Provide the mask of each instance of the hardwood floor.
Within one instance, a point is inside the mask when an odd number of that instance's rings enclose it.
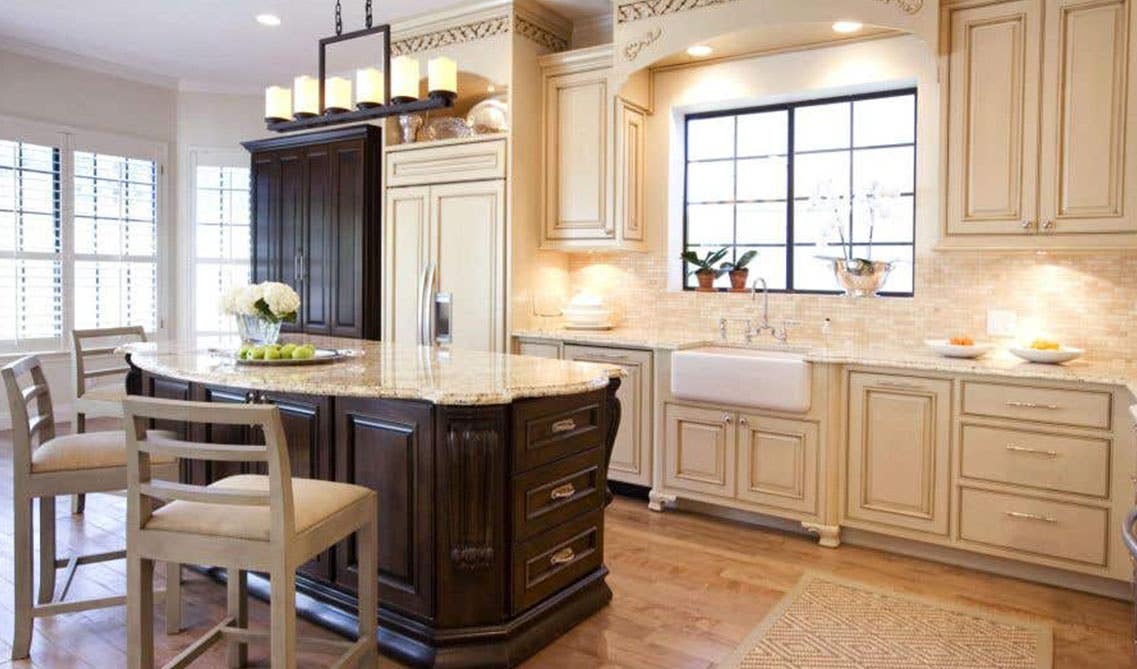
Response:
[[[607,514],[606,552],[614,598],[611,605],[552,644],[524,665],[525,669],[636,668],[709,668],[732,651],[808,569],[887,588],[1051,623],[1054,627],[1055,668],[1130,667],[1130,608],[1126,603],[851,546],[831,551],[806,538],[676,511],[654,515],[638,500],[617,499]],[[37,620],[31,660],[8,663],[12,625],[12,580],[11,442],[0,435],[0,607],[0,669],[75,667],[98,669],[125,666],[125,609],[117,608]],[[121,546],[125,500],[117,496],[91,495],[84,517],[69,516],[69,504],[59,503],[59,549],[106,550]],[[166,661],[221,618],[226,599],[223,587],[187,571],[182,635],[166,637],[157,624],[157,659]],[[86,594],[119,591],[124,587],[124,566],[119,562],[80,568],[73,589]],[[195,666],[224,667],[224,649],[218,646]],[[254,601],[250,617],[256,626],[267,626],[267,607]],[[250,666],[267,666],[267,646],[250,649]],[[325,666],[328,656],[301,654],[301,667]],[[298,628],[301,635],[332,636],[303,620]],[[383,659],[384,669],[400,666]]]

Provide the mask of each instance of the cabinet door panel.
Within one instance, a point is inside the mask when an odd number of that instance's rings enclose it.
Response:
[[[363,284],[368,279],[364,276],[363,239],[372,232],[364,230],[365,183],[365,144],[361,141],[352,141],[331,145],[331,215],[333,224],[330,231],[329,254],[330,266],[328,270],[331,319],[330,330],[335,336],[363,337],[365,333],[365,319],[373,316],[365,312]]]
[[[276,280],[288,284],[303,295],[301,283],[303,273],[300,267],[299,254],[304,244],[305,216],[305,169],[303,156],[300,151],[280,152],[280,185],[279,248],[279,267]],[[282,332],[303,332],[303,322],[282,324]]]
[[[855,373],[850,376],[847,513],[850,518],[946,535],[948,526],[950,418],[951,381]]]
[[[252,224],[252,244],[253,248],[252,277],[253,282],[281,281],[280,217],[281,190],[280,162],[275,151],[253,155],[251,180]]]
[[[336,401],[336,479],[368,487],[379,493],[379,523],[384,540],[379,543],[378,564],[379,596],[384,605],[427,617],[432,613],[432,509],[430,503],[433,488],[432,409],[428,403],[398,402],[343,398]],[[353,538],[336,547],[335,583],[352,590],[357,587],[356,552]]]
[[[330,334],[329,307],[331,276],[330,239],[333,226],[331,206],[329,150],[327,146],[311,147],[305,152],[305,204],[307,215],[305,221],[299,222],[296,232],[300,239],[299,290],[302,299],[301,310],[301,327],[306,332],[316,334]]]
[[[724,497],[733,497],[735,493],[735,432],[732,415],[721,411],[676,405],[666,405],[665,481],[666,487]]]
[[[505,351],[504,308],[505,189],[503,180],[440,185],[430,187],[430,207],[432,243],[438,270],[437,280],[438,292],[451,294],[452,347],[464,349],[499,352]]]
[[[1125,184],[1126,162],[1134,157],[1127,149],[1125,130],[1129,104],[1127,69],[1130,65],[1129,41],[1130,4],[1124,0],[1094,2],[1055,0],[1047,3],[1044,73],[1041,213],[1048,231],[1056,233],[1096,232],[1131,232],[1137,230],[1137,223],[1131,218],[1134,200],[1127,200]],[[1130,163],[1130,171],[1137,167],[1137,161]]]
[[[952,11],[951,17],[951,51],[949,60],[948,233],[1013,233],[1034,232],[1037,215],[1037,175],[1039,112],[1039,48],[1041,36],[1041,12],[1036,2],[1026,0]]]
[[[385,271],[386,298],[384,303],[385,325],[384,337],[387,342],[415,345],[418,339],[419,282],[422,270],[430,258],[430,189],[426,187],[389,188],[387,195],[387,216],[385,230]]]
[[[552,240],[612,238],[614,231],[610,221],[608,179],[610,121],[607,70],[593,70],[550,77],[546,81],[545,120],[546,128],[545,150],[546,164],[545,200],[546,238]]]
[[[643,216],[645,203],[645,112],[619,99],[616,107],[619,123],[616,141],[617,151],[616,162],[617,180],[615,216],[624,240],[635,241],[643,241],[645,237]]]
[[[814,423],[743,414],[739,420],[739,464],[740,470],[738,498],[758,504],[813,514],[817,513],[818,426]]]
[[[565,359],[621,366],[627,373],[617,393],[621,406],[621,421],[611,456],[608,474],[608,479],[639,485],[650,485],[652,468],[651,458],[652,410],[652,357],[650,352],[565,345]]]

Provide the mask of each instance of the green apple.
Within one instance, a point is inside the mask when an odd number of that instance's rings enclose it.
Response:
[[[266,351],[266,347],[262,346],[257,346],[251,350],[251,359],[255,359],[257,360],[265,358]]]
[[[296,344],[289,343],[283,345],[280,349],[281,357],[284,359],[288,359],[293,357],[293,351],[297,348]]]
[[[280,348],[270,347],[265,350],[264,355],[264,360],[277,360],[282,358]]]
[[[309,344],[307,344],[296,348],[292,353],[292,358],[301,360],[310,359],[315,356],[315,347]]]
[[[238,354],[238,359],[248,359],[253,348],[250,344],[245,344],[240,347]]]

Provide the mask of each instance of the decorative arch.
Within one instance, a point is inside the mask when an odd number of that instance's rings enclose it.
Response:
[[[633,72],[649,66],[656,61],[696,43],[760,24],[771,25],[852,20],[911,33],[921,37],[934,50],[938,37],[939,0],[614,0],[615,81],[622,82]]]

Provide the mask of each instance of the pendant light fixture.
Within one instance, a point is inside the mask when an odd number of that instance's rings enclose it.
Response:
[[[335,0],[335,35],[319,40],[318,76],[296,76],[292,90],[278,86],[270,86],[265,93],[265,121],[269,130],[284,132],[374,119],[451,107],[457,96],[457,64],[453,59],[442,57],[431,59],[428,65],[428,92],[426,98],[420,98],[420,63],[410,55],[391,59],[390,24],[372,27],[372,1],[365,0],[365,29],[343,33],[341,1]],[[377,59],[379,67],[365,67],[355,72],[354,109],[352,103],[352,79],[340,76],[327,77],[325,53],[328,45],[375,35],[382,35],[383,48]]]

